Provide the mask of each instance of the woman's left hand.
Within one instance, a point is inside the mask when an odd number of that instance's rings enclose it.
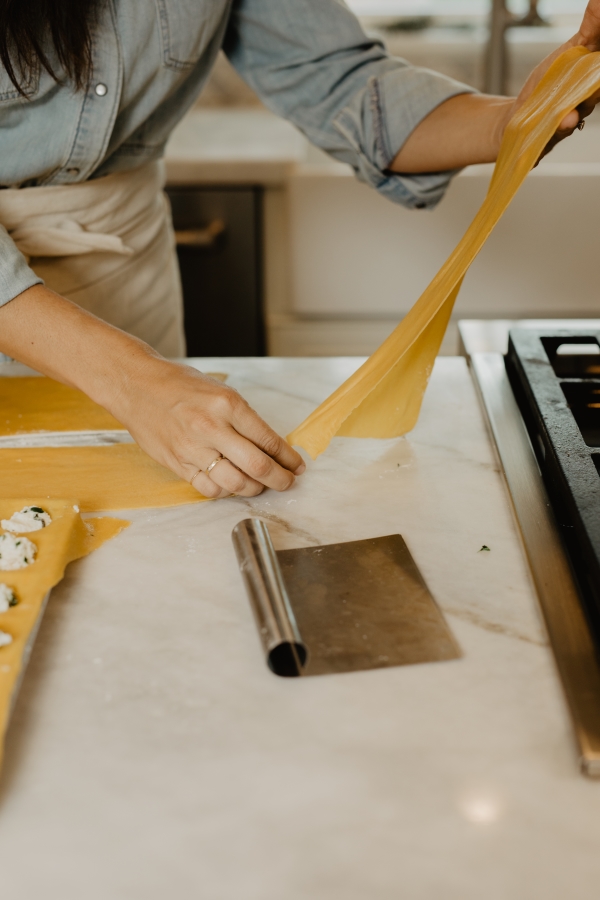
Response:
[[[547,57],[534,69],[515,101],[510,111],[508,118],[520,107],[531,94],[552,63],[565,51],[573,47],[582,46],[593,52],[600,51],[600,0],[590,0],[586,9],[579,31],[568,41]],[[570,136],[593,110],[600,101],[600,89],[591,96],[574,110],[568,113],[563,120],[554,136],[545,149],[542,157],[549,153],[556,144]]]

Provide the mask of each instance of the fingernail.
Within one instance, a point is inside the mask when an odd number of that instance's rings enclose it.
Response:
[[[301,463],[301,465],[295,470],[293,474],[296,476],[300,476],[301,475],[305,472],[306,468],[306,467],[305,463]]]

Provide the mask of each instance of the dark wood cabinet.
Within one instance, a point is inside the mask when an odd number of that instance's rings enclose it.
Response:
[[[259,356],[265,354],[265,333],[262,299],[262,189],[257,187],[207,187],[195,188],[174,186],[167,189],[172,209],[184,298],[187,351],[189,356]]]

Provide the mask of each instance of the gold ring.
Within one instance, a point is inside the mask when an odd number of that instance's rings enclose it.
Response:
[[[198,469],[194,475],[192,477],[190,481],[190,485],[193,486],[193,483],[195,479],[202,471],[202,469]]]
[[[585,125],[585,119],[583,119],[578,123],[577,128],[578,130],[582,131]]]
[[[204,471],[207,475],[211,472],[218,462],[225,458],[220,454]]]

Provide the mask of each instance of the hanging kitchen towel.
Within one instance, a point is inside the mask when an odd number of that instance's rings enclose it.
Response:
[[[297,428],[288,437],[289,443],[302,447],[314,458],[324,451],[333,436],[384,438],[400,436],[411,430],[416,424],[427,383],[465,274],[529,172],[534,166],[565,115],[592,94],[600,85],[600,54],[578,47],[567,50],[553,63],[532,94],[508,123],[486,199],[459,244],[419,299],[399,325],[374,354]]]

